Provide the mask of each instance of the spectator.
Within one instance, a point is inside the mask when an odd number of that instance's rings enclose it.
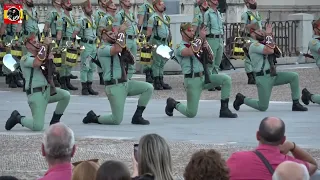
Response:
[[[258,132],[256,133],[256,137],[259,142],[259,145],[256,149],[256,151],[248,151],[236,152],[231,155],[231,157],[226,161],[230,171],[230,180],[247,179],[247,180],[258,179],[271,179],[272,176],[270,172],[275,170],[274,169],[281,163],[288,160],[303,164],[307,167],[310,175],[312,175],[317,169],[317,164],[315,160],[305,151],[293,142],[286,141],[285,130],[285,126],[284,122],[280,119],[275,117],[266,117],[261,121]],[[262,161],[255,152],[259,152],[265,157],[266,161],[266,166]],[[290,150],[294,157],[287,155]],[[270,165],[270,171],[265,167]]]
[[[13,176],[0,176],[0,180],[17,180],[19,179]]]
[[[50,126],[44,133],[42,148],[42,154],[45,158],[48,164],[49,169],[44,176],[38,180],[70,180],[72,176],[72,167],[71,160],[76,150],[74,134],[72,130],[62,123],[57,123]]]
[[[96,180],[131,180],[131,178],[129,170],[123,163],[118,161],[114,161],[110,160],[103,163],[98,170],[96,176]]]
[[[212,150],[205,151],[207,150],[201,150],[193,154],[188,164],[185,169],[184,175],[184,179],[187,180],[216,180],[214,179],[221,180],[229,180],[229,173],[225,160],[221,157],[220,153],[212,149]]]
[[[155,179],[160,180],[173,180],[172,167],[172,163],[171,158],[170,149],[166,141],[160,136],[156,134],[147,134],[140,139],[139,145],[137,153],[138,159],[138,164],[133,155],[133,179],[139,179],[139,175],[140,176],[144,174],[149,174],[153,175]]]
[[[282,162],[276,169],[272,177],[272,180],[309,180],[310,178],[309,172],[308,171],[305,165],[290,161],[284,161],[286,162]]]
[[[75,166],[73,169],[72,180],[95,180],[96,178],[96,174],[99,168],[98,160],[96,159],[92,160],[84,161],[73,163],[74,167]]]

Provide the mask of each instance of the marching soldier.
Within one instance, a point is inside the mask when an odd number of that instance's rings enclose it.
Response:
[[[206,40],[206,32],[205,28],[200,29],[199,36],[202,40],[202,44],[196,44],[193,40],[195,33],[191,23],[182,23],[180,27],[180,31],[182,38],[181,43],[177,45],[175,52],[176,57],[178,61],[181,66],[184,76],[184,85],[186,89],[187,95],[187,106],[177,101],[172,98],[167,98],[167,104],[165,109],[165,113],[169,116],[173,116],[173,110],[175,109],[187,117],[192,118],[196,116],[198,109],[199,102],[202,90],[205,89],[210,88],[213,86],[222,85],[221,94],[221,106],[220,113],[219,117],[224,118],[237,118],[237,114],[231,112],[228,107],[229,99],[230,94],[232,85],[230,76],[222,74],[207,74],[209,78],[206,80],[205,74],[209,73],[202,63],[206,63],[200,61],[200,57],[195,55],[199,49],[209,45],[207,43],[203,44]]]
[[[290,84],[293,103],[292,107],[292,111],[307,111],[308,109],[299,103],[300,94],[299,79],[299,75],[294,72],[276,72],[273,63],[268,60],[266,56],[268,55],[279,54],[278,49],[274,44],[271,25],[267,25],[266,31],[261,30],[260,28],[256,27],[251,28],[250,31],[251,38],[256,40],[249,45],[248,56],[251,60],[253,69],[256,79],[256,83],[258,91],[258,100],[246,97],[240,93],[237,94],[235,100],[233,104],[234,108],[238,111],[243,103],[253,108],[261,111],[265,111],[268,109],[269,103],[270,98],[273,86],[276,86],[286,84]]]
[[[144,4],[143,4],[139,7],[138,14],[138,27],[140,35],[143,35],[147,36],[147,30],[148,22],[149,18],[153,15],[155,11],[152,2],[154,1],[152,0],[145,0]],[[151,64],[152,66],[152,62],[148,63],[150,64],[142,64],[143,73],[145,73],[146,77],[146,82],[153,83],[152,71]]]
[[[150,17],[148,21],[147,36],[147,40],[150,44],[155,45],[159,45],[163,44],[168,45],[170,40],[171,35],[170,28],[170,17],[165,14],[164,12],[166,7],[165,6],[164,2],[161,0],[154,0],[153,2],[153,6],[155,10],[155,13]],[[152,66],[152,74],[154,82],[153,81],[154,89],[157,90],[164,90],[162,89],[168,90],[173,89],[168,84],[164,83],[163,78],[164,68],[166,61],[164,58],[157,54],[156,53],[153,49],[152,56],[153,61]]]
[[[133,13],[129,11],[131,10],[129,9],[133,6],[132,5],[129,0],[120,0],[120,4],[122,8],[116,15],[116,20],[114,23],[114,25],[116,29],[120,28],[120,25],[125,25],[123,26],[127,27],[125,32],[126,36],[126,47],[135,57],[137,54],[137,38],[138,30],[136,21]],[[133,75],[136,71],[135,64],[127,64],[126,66],[128,73],[128,79],[131,79]]]
[[[256,0],[244,0],[245,4],[248,9],[248,11],[243,13],[241,17],[243,35],[245,39],[245,40],[249,40],[252,41],[249,30],[251,29],[251,27],[258,25],[260,30],[261,28],[262,30],[262,21],[261,17],[259,13],[256,9],[257,9],[257,4]],[[255,84],[255,79],[251,63],[250,59],[246,56],[245,57],[244,64],[245,70],[247,74],[248,80],[248,84]]]
[[[30,129],[33,131],[41,131],[44,126],[45,115],[47,106],[50,103],[58,102],[55,110],[52,117],[50,124],[58,123],[60,119],[68,105],[70,100],[70,94],[69,92],[59,88],[55,88],[57,94],[52,95],[51,89],[49,84],[40,67],[44,62],[50,60],[46,58],[47,54],[47,45],[51,43],[51,39],[47,38],[44,42],[45,45],[40,45],[35,34],[31,34],[25,39],[24,44],[28,52],[21,58],[20,65],[24,76],[26,80],[25,87],[28,99],[28,101],[32,114],[33,118],[29,118],[21,115],[16,109],[11,114],[5,125],[5,130],[10,130],[17,124],[21,124],[21,125]],[[53,58],[51,54],[48,58]]]
[[[123,52],[123,48],[126,47],[125,42],[125,37],[121,36],[125,34],[120,30],[116,38],[116,32],[113,31],[112,25],[108,25],[101,31],[102,43],[98,50],[98,60],[99,60],[104,73],[105,88],[105,92],[107,96],[111,106],[112,114],[106,115],[97,116],[92,110],[88,112],[86,116],[83,120],[84,124],[92,123],[114,125],[119,125],[123,119],[124,107],[127,96],[140,95],[137,108],[131,122],[133,124],[148,125],[149,121],[144,119],[142,115],[153,93],[153,89],[152,85],[146,82],[132,80],[128,80],[126,71],[124,66],[126,62],[123,62],[123,60],[118,54]],[[131,60],[133,62],[133,56]]]
[[[91,4],[89,0],[87,0],[81,4],[82,9],[84,13],[79,19],[76,23],[76,26],[72,36],[72,38],[76,38],[76,34],[77,35],[82,38],[81,39],[80,45],[84,45],[85,49],[81,54],[81,64],[80,79],[82,86],[82,95],[97,95],[100,94],[92,89],[93,77],[93,73],[94,73],[96,69],[96,65],[92,60],[96,55],[96,51],[97,49],[96,44],[97,38],[96,31],[97,27],[93,16],[92,15],[93,12]]]
[[[65,45],[66,47],[66,42],[76,42],[76,39],[72,38],[72,35],[74,31],[75,27],[75,21],[72,14],[72,5],[70,1],[71,0],[62,0],[61,5],[62,9],[63,7],[63,12],[61,12],[61,16],[59,18],[56,23],[57,37],[57,42],[61,50]],[[67,47],[66,51],[62,52],[62,64],[59,72],[60,78],[61,88],[67,90],[78,90],[78,88],[73,86],[71,83],[71,73],[72,67],[74,67],[77,63],[77,59],[78,55],[77,51],[72,51],[74,47]]]

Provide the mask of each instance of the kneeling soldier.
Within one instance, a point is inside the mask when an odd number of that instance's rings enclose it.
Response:
[[[111,106],[112,114],[108,115],[101,116],[97,116],[93,111],[89,111],[83,121],[84,124],[91,123],[105,124],[112,125],[119,125],[123,119],[124,107],[127,96],[133,96],[140,95],[137,108],[135,113],[132,119],[132,124],[137,124],[148,125],[149,121],[145,120],[142,116],[142,114],[146,107],[153,93],[153,86],[146,82],[132,80],[128,80],[124,65],[127,63],[131,64],[135,62],[131,53],[130,58],[124,55],[130,53],[126,48],[125,33],[120,31],[117,36],[113,30],[112,25],[107,25],[107,27],[101,30],[102,45],[98,48],[98,58],[103,72],[105,84],[105,91]],[[121,56],[118,54],[121,53]]]
[[[209,76],[209,71],[207,66],[208,62],[208,58],[206,58],[203,52],[199,57],[198,53],[201,47],[203,51],[208,45],[206,42],[206,31],[203,27],[200,32],[200,38],[193,41],[195,33],[191,23],[182,23],[180,27],[180,31],[182,36],[182,42],[178,46],[175,52],[177,60],[181,66],[184,76],[184,84],[187,94],[187,106],[181,103],[176,101],[172,98],[167,98],[167,104],[165,109],[165,113],[169,116],[173,116],[173,110],[176,109],[181,113],[190,118],[195,117],[197,113],[200,97],[203,89],[207,89],[221,85],[221,101],[220,118],[237,118],[237,114],[231,112],[228,107],[230,93],[232,84],[230,76],[223,74],[213,74]],[[213,54],[211,54],[210,58],[213,59]],[[198,45],[197,42],[201,42]]]

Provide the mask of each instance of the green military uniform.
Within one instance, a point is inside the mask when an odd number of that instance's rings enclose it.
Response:
[[[195,31],[195,37],[198,37],[199,36],[200,28],[203,23],[203,13],[201,11],[199,6],[197,6],[194,11],[194,15],[192,25],[197,27],[197,29]]]
[[[245,26],[249,24],[254,24],[254,23],[258,25],[259,29],[262,29],[262,20],[260,15],[258,11],[253,11],[249,10],[249,11],[243,13],[241,17],[241,21],[244,25]],[[247,74],[248,78],[248,84],[255,84],[255,81],[252,67],[250,59],[246,56],[245,57],[244,64],[245,70]],[[250,37],[250,33],[249,29],[245,28],[244,29],[244,34],[245,40],[252,40]]]
[[[142,25],[142,30],[141,32],[141,27],[139,30],[140,32],[138,33],[144,34],[146,37],[146,34],[148,23],[149,18],[153,15],[155,11],[152,4],[147,0],[145,0],[144,4],[142,4],[139,8],[138,12],[138,16],[144,16],[143,24]],[[141,64],[142,66],[143,71],[146,75],[146,82],[153,83],[152,74],[151,62],[150,64]]]
[[[73,52],[71,55],[68,51],[72,48],[68,48],[66,51],[62,52],[61,56],[62,62],[61,68],[59,70],[61,88],[67,90],[78,90],[78,88],[73,86],[70,81],[71,79],[71,71],[74,66],[76,66],[77,62],[78,52]],[[75,28],[75,22],[71,10],[70,12],[69,11],[70,15],[69,17],[65,12],[62,12],[60,17],[59,18],[56,23],[56,30],[57,32],[61,31],[61,40],[59,46],[61,47],[66,46],[66,41],[71,41],[75,42],[75,39],[71,38]]]
[[[319,52],[320,46],[320,36],[318,35],[313,35],[312,41],[311,39],[308,46],[309,46],[309,49],[314,58],[316,62],[316,64],[319,68],[320,70],[320,56]]]
[[[126,47],[136,58],[137,52],[137,39],[138,30],[136,21],[133,13],[131,11],[130,14],[126,14],[124,10],[122,9],[116,14],[115,19],[116,17],[116,21],[113,25],[118,27],[126,21],[127,22],[129,22],[129,25],[127,29],[126,30]],[[127,64],[128,72],[128,79],[131,79],[133,75],[136,71],[135,64],[131,65],[132,64]]]
[[[169,42],[168,42],[170,34],[170,17],[163,13],[163,17],[159,16],[156,12],[149,18],[148,23],[148,28],[152,28],[152,33],[149,44],[150,43],[153,45],[157,45],[157,46],[162,44],[167,46]],[[167,60],[163,58],[163,57],[159,55],[153,49],[152,53],[152,57],[153,61],[152,66],[152,75],[154,80],[153,85],[154,83],[154,89],[157,90],[168,89],[172,89],[168,84],[164,83],[163,79],[164,71],[164,67]],[[153,2],[154,4],[158,2],[157,0]]]
[[[23,15],[22,32],[22,37],[24,40],[24,36],[29,36],[31,33],[36,34],[37,37],[40,37],[38,23],[38,15],[36,7],[29,7],[25,4],[23,7]],[[28,52],[24,45],[22,49],[23,51],[23,55]]]
[[[123,119],[124,107],[126,100],[126,96],[133,96],[140,95],[138,103],[137,109],[132,119],[132,124],[141,124],[146,125],[150,123],[142,117],[142,114],[151,97],[153,93],[153,89],[152,85],[146,82],[131,80],[127,79],[127,75],[125,71],[124,62],[120,61],[118,54],[114,55],[110,55],[111,49],[114,45],[110,44],[109,42],[103,41],[102,45],[98,48],[98,58],[101,64],[103,71],[103,76],[105,83],[105,92],[107,96],[110,103],[112,114],[108,115],[97,116],[93,111],[88,112],[86,117],[83,119],[83,123],[93,123],[113,125],[119,125]],[[110,25],[103,29],[102,33],[106,33],[112,30],[112,26]]]
[[[81,62],[80,79],[82,86],[82,95],[98,95],[98,92],[96,92],[92,89],[93,75],[93,74],[97,68],[95,63],[93,63],[91,57],[95,59],[97,49],[96,44],[97,36],[96,31],[97,27],[93,16],[89,17],[88,17],[85,13],[80,16],[79,20],[77,20],[75,30],[77,32],[79,32],[78,35],[81,39],[80,45],[84,45],[85,49],[81,54]]]
[[[52,118],[50,124],[58,123],[68,105],[70,100],[70,93],[62,89],[56,88],[56,94],[50,97],[50,86],[47,81],[40,68],[41,67],[33,67],[33,64],[36,58],[28,51],[21,59],[20,64],[23,74],[26,80],[25,87],[28,99],[28,103],[32,113],[32,119],[21,115],[17,110],[13,111],[10,117],[7,121],[5,126],[6,130],[11,130],[17,123],[34,131],[40,131],[43,129],[44,125],[46,109],[48,104],[58,102]]]
[[[195,55],[189,56],[183,56],[182,52],[185,48],[189,48],[191,46],[191,42],[187,42],[182,40],[177,46],[175,50],[175,55],[178,61],[181,66],[182,72],[184,75],[184,87],[187,93],[187,105],[181,103],[176,101],[172,98],[167,98],[167,105],[165,111],[168,116],[172,116],[174,108],[181,113],[187,117],[191,118],[195,117],[198,111],[198,107],[201,94],[203,90],[217,86],[222,86],[221,93],[221,102],[220,117],[236,118],[238,114],[234,114],[228,109],[228,104],[232,85],[230,76],[223,74],[210,74],[210,83],[205,84],[205,79],[204,72],[205,70],[203,65],[200,61]],[[180,30],[184,31],[190,27],[191,27],[191,23],[182,23]]]
[[[290,84],[292,98],[293,102],[292,111],[307,111],[308,109],[302,106],[299,102],[300,93],[299,80],[299,75],[294,72],[277,72],[277,76],[270,76],[270,65],[266,57],[263,53],[264,47],[266,46],[256,41],[249,46],[249,57],[251,60],[251,62],[256,79],[256,84],[258,91],[258,100],[246,97],[239,93],[236,96],[234,103],[234,107],[237,111],[243,103],[251,107],[260,111],[265,111],[268,109],[272,88],[275,86],[286,84]]]

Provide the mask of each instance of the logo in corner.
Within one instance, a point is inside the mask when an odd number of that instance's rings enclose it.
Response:
[[[4,4],[4,13],[3,11],[4,17],[4,23],[7,24],[21,24],[23,19],[23,6],[21,4],[15,5],[17,4]]]

